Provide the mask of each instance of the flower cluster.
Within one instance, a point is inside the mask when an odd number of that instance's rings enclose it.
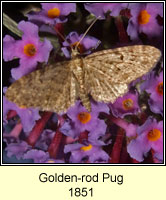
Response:
[[[41,42],[39,37],[38,34],[38,26],[35,25],[30,22],[21,21],[18,25],[18,29],[22,31],[23,32],[22,39],[23,40],[19,40],[15,41],[14,38],[8,35],[5,36],[3,41],[4,41],[4,51],[3,57],[5,61],[9,61],[15,58],[20,58],[19,62],[20,64],[18,68],[15,68],[11,70],[11,74],[14,79],[18,79],[27,74],[35,70],[37,66],[37,62],[47,62],[49,57],[50,52],[52,48],[51,42],[50,41],[46,39],[42,42]]]
[[[41,111],[35,108],[27,108],[23,106],[18,107],[15,103],[9,101],[5,95],[7,87],[4,87],[3,106],[3,139],[4,143],[3,158],[3,163],[45,163],[49,164],[60,163],[163,163],[163,67],[161,61],[147,74],[132,82],[128,87],[128,92],[111,103],[97,102],[89,95],[89,99],[91,107],[91,111],[86,109],[83,102],[78,98],[74,105],[69,108],[66,113],[60,114],[52,112]],[[9,79],[10,84],[16,81],[22,77],[38,69],[42,69],[47,67],[47,65],[72,58],[73,49],[79,52],[79,56],[83,58],[97,49],[126,46],[136,44],[156,46],[162,53],[163,33],[163,3],[85,3],[81,6],[75,3],[41,3],[40,11],[30,11],[27,15],[27,21],[22,20],[18,24],[18,28],[22,33],[21,39],[17,40],[9,35],[5,35],[3,39],[3,58],[5,62],[15,59],[19,59],[19,66],[11,69],[11,75],[12,79]],[[96,17],[99,19],[85,36],[84,33],[89,24]]]

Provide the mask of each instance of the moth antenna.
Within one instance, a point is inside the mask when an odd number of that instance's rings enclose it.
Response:
[[[85,32],[81,38],[78,42],[76,46],[77,49],[79,45],[86,35],[91,28],[94,24],[100,17],[99,15],[91,24]]]
[[[66,40],[64,36],[60,33],[56,27],[54,27],[54,28],[57,33],[62,39],[63,40],[67,43],[68,43],[69,47],[70,46],[69,42]]]

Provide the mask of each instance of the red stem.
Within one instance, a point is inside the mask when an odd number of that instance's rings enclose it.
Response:
[[[75,142],[78,141],[78,138],[73,139],[72,137],[66,137],[65,140],[65,144],[70,144]]]
[[[122,147],[120,158],[119,164],[120,163],[130,163],[130,158],[128,153],[127,150],[126,144],[123,144]]]
[[[134,163],[141,163],[135,159],[131,159],[131,162]]]
[[[125,130],[126,130],[129,124],[129,123],[124,120],[120,118],[116,118],[111,116],[110,119],[110,120],[118,126],[124,129]]]
[[[151,150],[152,155],[153,163],[160,163],[160,161],[156,158],[154,156],[154,150]]]
[[[119,163],[120,159],[120,156],[123,142],[124,136],[125,134],[123,129],[119,128],[117,134],[115,142],[113,146],[112,151],[110,156],[111,158],[109,162],[110,163]]]
[[[80,142],[78,143],[83,143],[84,140],[88,140],[88,136],[89,132],[87,131],[83,131],[85,132],[81,132],[78,140]]]
[[[127,138],[128,137],[134,137],[136,136],[136,132],[137,126],[131,123],[129,123],[124,120],[120,118],[116,118],[112,116],[109,116],[109,119],[118,126],[125,130]]]
[[[123,22],[121,18],[121,16],[115,18],[115,23],[117,27],[119,36],[119,39],[120,43],[128,43],[129,41],[128,36],[125,29],[124,30]]]
[[[62,23],[57,23],[54,27],[54,28],[56,32],[60,43],[64,42],[65,40],[64,32],[64,28]]]
[[[51,143],[48,149],[48,151],[50,155],[50,157],[55,158],[56,158],[59,151],[59,148],[61,144],[62,140],[64,136],[59,130],[57,130]]]
[[[55,158],[56,158],[59,151],[59,148],[63,141],[64,144],[65,141],[63,140],[65,136],[59,131],[60,127],[63,125],[64,121],[64,120],[63,116],[60,116],[59,114],[58,119],[58,127],[55,134],[53,139],[49,147],[48,146],[48,151],[50,155],[50,157]]]
[[[18,138],[21,132],[23,127],[21,123],[16,124],[15,126],[10,133],[10,136],[12,136],[16,138]]]
[[[42,117],[42,118],[37,121],[36,124],[30,133],[27,139],[27,143],[33,147],[35,146],[33,145],[35,145],[43,130],[46,124],[50,118],[52,114],[52,112],[45,112]]]
[[[7,120],[8,120],[16,116],[17,114],[18,113],[14,110],[10,110],[7,115]]]

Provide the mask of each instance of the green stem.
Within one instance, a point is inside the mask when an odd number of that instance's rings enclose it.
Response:
[[[8,16],[4,13],[3,14],[3,25],[8,29],[15,34],[20,37],[22,37],[22,33],[23,34],[18,28],[18,24]],[[46,36],[40,37],[40,41],[44,41],[44,38],[47,38],[49,41],[50,39],[50,41],[55,48],[56,48],[60,47],[58,45],[58,40],[55,36],[55,35],[50,36],[44,35]]]
[[[22,36],[22,32],[17,28],[18,24],[8,16],[4,13],[3,14],[3,25],[12,32],[18,36],[22,37],[20,36]]]

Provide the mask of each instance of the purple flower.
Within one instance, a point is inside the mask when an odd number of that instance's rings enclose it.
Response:
[[[106,132],[106,128],[107,128],[105,121],[104,123],[104,120],[99,120],[99,122],[96,126],[95,129],[92,130],[88,135],[88,140],[91,144],[95,146],[99,146],[106,145],[106,143],[101,139],[105,136]],[[110,141],[109,142],[110,144]]]
[[[129,144],[127,148],[127,150],[131,157],[141,162],[144,160],[144,155],[145,157],[150,150],[151,149],[153,149],[157,156],[157,153],[160,158],[161,158],[163,154],[163,121],[157,122],[156,120],[149,117],[143,125],[137,128],[137,132],[138,136],[137,138],[132,140]]]
[[[24,154],[29,150],[32,148],[26,143],[27,142],[21,141],[17,143],[12,143],[8,144],[6,148],[5,147],[5,151],[7,151],[7,155],[8,157],[15,156],[16,156],[17,159],[19,159],[23,158]]]
[[[29,22],[22,21],[18,24],[18,28],[23,32],[22,39],[22,40],[15,41],[11,36],[6,35],[3,41],[4,43],[3,56],[5,61],[7,61],[11,60],[16,57],[20,58],[20,66],[11,70],[12,77],[15,79],[18,79],[24,75],[29,73],[36,69],[37,63],[40,62],[47,62],[49,57],[50,52],[52,48],[51,42],[45,39],[44,42],[40,42],[40,39],[38,35],[38,27],[35,25]]]
[[[9,61],[13,59],[13,58],[18,56],[16,51],[15,50],[16,42],[13,37],[12,37],[8,35],[6,35],[3,39],[3,58],[5,61]]]
[[[128,5],[128,3],[85,3],[84,5],[86,10],[87,10],[91,13],[92,13],[97,17],[101,16],[100,17],[100,19],[105,19],[105,12],[106,14],[109,10],[111,12],[110,15],[115,17],[119,15],[121,10],[127,7]]]
[[[55,131],[49,130],[50,129],[45,129],[42,133],[40,137],[35,145],[35,148],[37,148],[41,150],[46,151],[51,143],[52,140],[55,134]]]
[[[158,153],[154,153],[153,157],[154,155],[154,158],[157,158],[162,164],[163,160],[163,151],[162,153],[158,152],[160,153],[156,152]]]
[[[91,53],[90,49],[97,48],[100,43],[101,42],[97,39],[93,37],[89,36],[85,36],[78,46],[78,49],[81,54],[85,53],[87,54]],[[81,38],[82,38],[83,34],[82,34],[79,36],[77,32],[72,32],[66,37],[66,41],[63,42],[63,46],[65,46],[61,48],[64,54],[67,58],[70,58],[70,51],[68,50],[69,46],[70,48],[74,47],[73,48],[77,45]]]
[[[130,36],[131,40],[137,40],[138,36],[140,33],[144,33],[148,35],[149,38],[151,38],[155,36],[161,36],[162,38],[162,30],[163,32],[162,26],[159,25],[156,18],[158,15],[162,16],[163,14],[163,7],[162,3],[130,3],[129,6],[130,11],[131,9],[131,13],[132,17],[130,18],[128,26],[127,31]]]
[[[105,143],[98,139],[101,137],[105,135],[106,129],[106,125],[104,121],[102,120],[96,119],[96,127],[91,130],[88,134],[88,141],[89,141],[93,144],[100,145],[104,145]],[[62,127],[60,129],[61,132],[65,135],[69,137],[76,138],[78,138],[79,137],[81,132],[83,132],[84,131],[80,131],[80,130],[71,119],[67,120],[66,120]]]
[[[21,120],[21,122],[23,126],[23,130],[26,132],[27,132],[31,131],[34,126],[36,122],[36,120],[40,119],[39,111],[36,109],[28,108],[30,109],[22,108],[18,107],[17,105],[7,100],[7,99],[4,95],[3,98],[3,119],[6,120],[6,117],[9,111],[11,110],[15,110],[20,118]]]
[[[154,72],[151,73],[149,79],[144,82],[141,86],[141,91],[146,90],[146,92],[150,94],[150,98],[148,102],[149,102],[150,108],[152,112],[157,113],[161,113],[159,114],[163,115],[163,70],[157,77],[154,73]]]
[[[35,162],[33,163],[45,163],[49,158],[49,153],[47,152],[45,152],[41,150],[32,149],[30,150],[26,153],[24,154],[23,158],[26,159],[31,159]]]
[[[39,12],[34,12],[27,15],[29,20],[32,21],[42,22],[42,23],[54,25],[57,23],[63,23],[67,21],[67,20],[66,16],[70,14],[72,12],[76,12],[76,4],[74,3],[41,3],[42,7],[42,10]]]
[[[100,162],[101,161],[108,162],[109,158],[108,154],[101,148],[97,146],[92,146],[91,144],[87,145],[86,146],[82,144],[77,143],[75,144],[70,144],[66,145],[64,149],[64,153],[66,153],[71,152],[70,161],[72,163],[85,163],[83,162],[87,161],[91,163]]]
[[[125,115],[134,114],[138,113],[140,110],[138,103],[138,95],[136,92],[135,94],[133,93],[128,92],[128,93],[123,96],[124,97],[119,97],[113,104],[111,103],[110,102],[109,106],[111,109],[112,113],[115,117],[119,117],[123,118]]]
[[[106,145],[104,141],[104,137],[106,132],[106,127],[107,129],[106,122],[105,124],[104,120],[96,119],[96,124],[95,128],[94,128],[87,132],[87,137],[85,137],[85,140],[89,142],[93,145],[97,145],[99,146]],[[65,135],[69,137],[77,139],[77,140],[82,138],[81,133],[86,133],[84,132],[88,130],[80,131],[75,125],[75,121],[74,123],[71,119],[67,119],[69,120],[66,120],[62,127],[60,129],[61,132]]]
[[[75,125],[72,121],[71,119],[66,119],[64,123],[60,129],[61,132],[65,135],[69,137],[76,138],[80,135],[80,132],[79,131],[75,129]]]
[[[138,78],[130,83],[128,86],[128,88],[131,88],[136,86],[136,84],[140,84],[141,82],[148,79],[150,75],[150,72],[146,73],[148,74],[143,75],[143,76]],[[142,45],[143,45],[143,44],[142,43]]]
[[[111,121],[117,125],[118,126],[124,129],[126,133],[126,136],[129,137],[135,137],[136,135],[136,133],[137,125],[130,123],[128,123],[125,119],[112,117],[111,120]]]
[[[98,117],[99,113],[102,112],[109,113],[109,109],[107,105],[106,104],[92,101],[91,102],[92,111],[90,112],[91,113],[87,112],[86,108],[82,106],[80,101],[77,101],[75,105],[68,109],[67,114],[68,116],[71,120],[73,124],[72,125],[72,129],[73,127],[74,134],[69,136],[71,136],[76,137],[76,135],[78,136],[80,133],[86,130],[90,132],[91,131],[95,130],[96,126],[99,124],[103,123],[99,121],[101,121]],[[103,133],[105,131],[106,127],[102,125],[103,129]]]

